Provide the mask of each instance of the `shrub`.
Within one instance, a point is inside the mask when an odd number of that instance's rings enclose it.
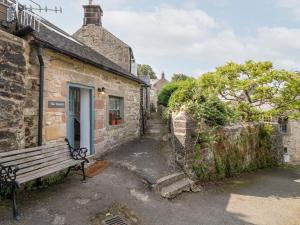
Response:
[[[171,83],[170,83],[164,86],[164,87],[160,93],[159,92],[158,99],[158,104],[161,105],[165,106],[166,107],[168,106],[169,100],[172,94],[178,89],[179,85],[178,83],[173,82]]]
[[[234,112],[229,108],[217,96],[213,94],[205,93],[200,86],[199,81],[195,80],[189,80],[180,83],[176,91],[172,94],[170,98],[169,103],[170,110],[174,111],[178,111],[183,106],[185,106],[189,112],[190,112],[194,115],[195,119],[199,120],[204,119],[207,124],[211,126],[222,126],[234,119]]]

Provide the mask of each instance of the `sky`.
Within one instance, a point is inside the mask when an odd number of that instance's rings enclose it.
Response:
[[[182,73],[192,76],[197,77],[206,72],[213,71],[216,67],[221,66],[230,61],[241,63],[247,60],[264,61],[273,61],[275,68],[296,71],[300,71],[300,0],[163,0],[94,0],[94,4],[100,4],[104,10],[103,21],[103,26],[132,47],[138,64],[150,64],[158,75],[164,71],[167,78],[171,78],[174,73]],[[89,0],[35,0],[41,5],[50,8],[56,6],[62,7],[63,14],[56,14],[52,12],[42,13],[42,16],[71,34],[75,33],[83,24],[83,4],[87,4]],[[28,0],[19,0],[29,6]]]

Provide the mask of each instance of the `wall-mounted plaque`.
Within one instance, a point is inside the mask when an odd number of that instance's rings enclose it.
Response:
[[[63,101],[48,101],[48,108],[65,108],[65,102]]]

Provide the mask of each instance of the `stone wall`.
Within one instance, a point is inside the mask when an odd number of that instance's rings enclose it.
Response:
[[[94,139],[96,154],[99,155],[103,153],[107,150],[139,136],[140,132],[140,85],[136,82],[129,80],[73,59],[46,49],[44,50],[45,70],[45,88],[44,92],[45,98],[43,140],[45,144],[65,139],[67,133],[67,127],[68,83],[83,85],[94,88],[94,103],[95,107],[94,112],[95,116]],[[124,123],[117,126],[110,126],[108,122],[108,99],[109,95],[117,96],[124,98]],[[48,108],[47,101],[64,101],[66,106],[64,109],[56,109]],[[98,93],[98,88],[105,87],[105,95]]]
[[[196,126],[196,123],[188,113],[184,112],[177,114],[173,114],[172,125],[172,134],[173,146],[175,151],[176,161],[190,177],[196,180],[211,180],[219,178],[229,177],[247,171],[272,166],[282,162],[283,154],[283,148],[282,135],[279,131],[278,124],[269,124],[255,123],[223,127],[214,131],[207,127],[203,124],[200,128]]]
[[[81,41],[88,46],[101,54],[124,69],[130,72],[131,68],[131,53],[128,45],[127,45],[108,31],[104,28],[102,26],[98,26],[93,24],[88,25],[84,26],[74,34],[74,37]]]
[[[25,146],[25,130],[23,110],[25,103],[26,92],[25,87],[27,72],[27,58],[25,55],[28,50],[26,42],[21,39],[0,30],[0,107],[0,152],[5,151],[14,150]]]
[[[286,148],[287,152],[288,159],[287,161],[292,164],[300,164],[300,121],[289,121],[288,124],[288,128],[287,133],[283,134],[283,139],[284,147]]]

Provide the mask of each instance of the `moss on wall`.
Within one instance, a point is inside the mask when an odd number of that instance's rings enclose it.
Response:
[[[194,172],[200,180],[208,180],[219,179],[227,177],[231,177],[246,171],[252,171],[258,169],[270,167],[277,165],[272,154],[272,143],[271,138],[273,131],[272,126],[261,124],[249,124],[244,126],[240,125],[231,127],[224,127],[214,131],[215,135],[209,131],[203,132],[195,148],[195,155],[193,165]],[[207,138],[208,135],[215,138]]]

